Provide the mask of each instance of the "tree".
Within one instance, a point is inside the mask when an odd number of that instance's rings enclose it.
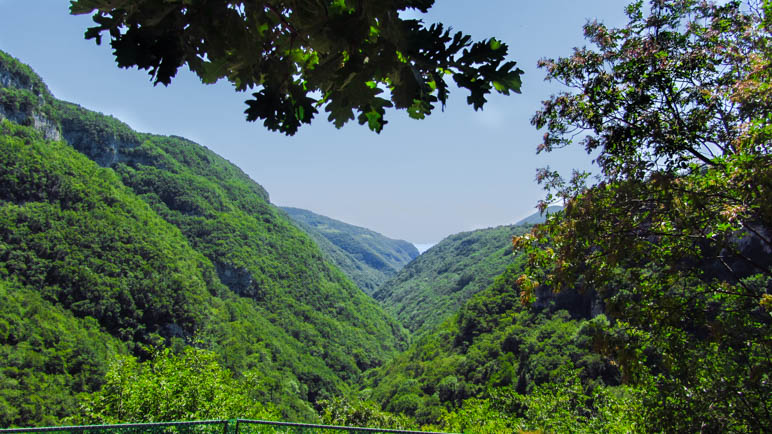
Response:
[[[550,191],[541,206],[562,198],[566,209],[529,235],[512,240],[517,248],[527,251],[529,269],[519,280],[522,299],[526,303],[537,286],[594,288],[602,295],[609,315],[617,320],[613,332],[598,330],[596,347],[614,357],[623,369],[627,381],[648,387],[647,405],[649,429],[763,431],[772,417],[772,302],[772,183],[770,81],[772,4],[767,0],[751,1],[745,9],[738,0],[721,4],[692,0],[653,0],[647,10],[641,0],[628,6],[629,25],[615,30],[593,21],[585,26],[585,35],[596,47],[576,49],[571,57],[541,61],[550,79],[561,81],[573,90],[551,97],[531,121],[536,127],[547,129],[538,151],[548,151],[578,143],[594,156],[600,171],[598,184],[588,184],[589,174],[576,172],[568,181],[552,170],[540,169],[536,178]]]
[[[453,34],[440,23],[427,27],[419,20],[401,18],[399,13],[410,9],[427,12],[434,0],[273,0],[258,2],[239,0],[173,0],[161,2],[153,0],[72,0],[72,14],[92,14],[96,24],[84,35],[100,44],[103,31],[108,33],[118,66],[147,69],[155,83],[169,84],[181,66],[186,65],[206,83],[213,83],[222,78],[229,80],[238,91],[255,90],[246,110],[247,120],[262,119],[268,129],[293,135],[303,123],[310,123],[322,106],[338,129],[357,115],[358,122],[377,132],[383,130],[385,108],[406,109],[411,117],[421,119],[433,111],[437,103],[445,105],[449,92],[446,76],[452,77],[456,85],[469,91],[468,103],[477,110],[484,106],[487,95],[494,89],[500,93],[519,92],[521,72],[512,61],[506,61],[507,45],[495,39],[472,42],[471,37],[460,32]],[[391,94],[387,99],[381,96],[385,89]]]
[[[375,403],[371,401],[363,400],[359,397],[346,398],[336,397],[329,400],[320,401],[322,423],[330,425],[344,426],[371,427],[386,429],[406,430],[417,428],[416,423],[406,416],[399,414],[393,414],[385,412]]]
[[[215,353],[186,346],[181,354],[174,354],[170,348],[156,351],[152,359],[141,363],[131,356],[118,356],[105,377],[105,382],[100,391],[83,397],[80,414],[72,419],[77,423],[100,423],[151,422],[242,418],[265,419],[279,418],[279,413],[272,405],[259,403],[255,395],[261,387],[259,374],[247,371],[242,378],[235,378],[230,371],[221,367]]]
[[[628,433],[642,432],[640,418],[642,414],[638,390],[622,386],[612,387],[598,384],[590,390],[580,380],[578,371],[563,365],[555,381],[537,385],[530,394],[519,394],[510,386],[489,390],[485,399],[470,398],[459,408],[443,415],[443,431],[488,434],[506,432]]]

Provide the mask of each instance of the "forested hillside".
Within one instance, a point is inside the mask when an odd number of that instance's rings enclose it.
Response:
[[[593,20],[583,27],[589,46],[564,57],[540,61],[549,79],[568,85],[565,91],[546,100],[531,122],[545,133],[538,150],[548,152],[576,144],[595,156],[597,176],[575,171],[568,178],[546,167],[536,175],[548,192],[543,205],[561,197],[566,203],[565,211],[514,244],[526,257],[526,266],[518,281],[522,299],[527,303],[536,289],[546,284],[558,291],[576,286],[594,289],[605,302],[606,313],[616,327],[598,332],[594,340],[597,351],[615,360],[628,383],[643,390],[643,430],[683,432],[769,432],[772,409],[772,314],[772,146],[772,102],[769,84],[772,73],[772,2],[751,0],[747,2],[652,1],[649,6],[637,1],[626,9],[630,21],[621,28],[611,28]]]
[[[371,230],[348,224],[298,208],[282,207],[298,226],[314,239],[329,260],[336,265],[366,293],[371,294],[412,260],[420,254],[415,247],[407,241],[391,239]]]
[[[446,238],[425,252],[399,272],[396,276],[381,286],[373,295],[387,311],[391,313],[411,332],[418,335],[428,332],[459,310],[468,299],[491,284],[496,276],[502,273],[512,261],[512,252],[511,241],[513,236],[522,234],[529,230],[529,226],[502,226],[494,228],[484,229],[456,234]]]
[[[546,193],[539,207],[561,202],[564,206],[546,219],[453,235],[418,257],[368,298],[287,216],[294,211],[326,250],[359,256],[386,270],[388,252],[349,234],[335,222],[297,210],[283,211],[270,204],[267,192],[229,162],[189,140],[135,132],[123,122],[56,99],[30,68],[0,51],[0,426],[75,424],[188,419],[275,418],[347,425],[479,433],[550,432],[649,432],[762,433],[772,428],[772,1],[730,2],[655,0],[628,5],[628,24],[616,29],[590,19],[583,28],[589,44],[562,58],[540,60],[548,78],[568,87],[544,102],[531,123],[544,131],[538,153],[579,145],[593,157],[597,174],[574,171],[568,179],[549,167],[536,171]],[[169,81],[178,67],[188,62],[202,78],[240,80],[241,57],[221,52],[222,45],[176,47],[187,58],[128,58],[133,54],[175,51],[164,44],[141,46],[165,19],[187,31],[188,8],[141,7],[128,14],[108,0],[74,2],[83,13],[103,7],[89,38],[109,29],[121,63],[145,67],[161,82]],[[438,45],[384,62],[406,74],[381,78],[380,60],[346,52],[355,62],[336,61],[320,67],[355,71],[343,87],[369,77],[398,82],[391,90],[431,78],[413,104],[444,101],[447,89],[410,63],[445,46]],[[504,93],[520,87],[511,65],[471,80],[468,75],[499,62],[501,45],[493,39],[463,52],[465,87],[478,90],[467,101],[477,107],[492,88]],[[290,134],[313,116],[295,110],[312,106],[305,87],[258,95],[248,115]],[[342,104],[329,120],[344,123],[353,104],[365,104],[381,86],[375,80],[358,103],[338,99],[357,92],[353,86],[331,100]],[[290,50],[271,46],[290,63],[305,62],[299,71],[316,73],[317,59],[290,43]],[[422,41],[442,40],[463,51],[467,40],[436,28]],[[226,9],[229,18],[263,17],[264,8],[244,10]],[[375,107],[369,127],[380,130],[384,105]],[[336,83],[336,76],[322,73],[307,84]],[[216,65],[199,58],[208,51],[225,57]],[[357,21],[345,3],[332,13]],[[142,31],[126,26],[129,15],[143,20]],[[277,40],[295,42],[295,31],[282,33]],[[356,29],[377,39],[379,27]],[[420,118],[433,106],[410,109]],[[329,41],[326,35],[307,38],[312,42]],[[393,102],[407,109],[403,93]],[[274,17],[278,29],[292,26]],[[357,65],[369,72],[355,78]],[[269,77],[287,77],[274,68]]]
[[[557,415],[549,415],[549,408],[537,408],[538,402],[529,400],[546,391],[541,388],[559,386],[552,405],[556,404],[580,384],[590,385],[573,398],[586,416],[597,416],[604,411],[610,411],[607,421],[598,420],[597,430],[603,431],[611,426],[622,429],[634,419],[627,419],[621,409],[604,408],[601,402],[592,403],[590,395],[611,393],[628,400],[625,389],[617,387],[621,380],[620,373],[611,360],[592,352],[593,329],[609,327],[604,315],[592,317],[600,310],[593,293],[580,293],[574,290],[559,294],[544,289],[533,307],[523,306],[516,288],[518,275],[522,272],[523,262],[521,257],[498,277],[492,285],[469,299],[458,313],[444,322],[432,332],[424,335],[407,351],[385,366],[370,373],[367,395],[388,411],[414,416],[420,424],[439,424],[450,430],[474,430],[478,432],[512,432],[521,429],[547,428],[535,416],[547,419]],[[577,414],[564,415],[567,429],[581,416]],[[530,410],[533,418],[523,417]]]
[[[258,398],[279,408],[286,418],[314,420],[313,402],[345,392],[364,370],[377,366],[405,344],[406,337],[400,326],[323,257],[311,239],[292,225],[282,212],[269,203],[267,193],[233,165],[199,145],[183,139],[136,133],[118,120],[55,99],[31,69],[0,52],[0,114],[2,118],[0,180],[0,273],[3,301],[0,342],[4,356],[1,362],[0,426],[50,424],[76,412],[75,394],[97,389],[113,355],[125,352],[146,358],[145,345],[171,344],[177,348],[194,343],[216,352],[222,364],[236,373],[253,372],[262,384]],[[10,306],[36,307],[22,315]],[[72,338],[52,331],[72,328]]]

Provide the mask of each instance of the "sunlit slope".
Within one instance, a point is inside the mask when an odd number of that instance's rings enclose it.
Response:
[[[268,201],[267,193],[235,166],[205,148],[185,139],[136,133],[120,121],[53,98],[43,82],[27,67],[0,51],[0,117],[4,119],[1,136],[0,201],[2,224],[0,243],[0,278],[4,279],[3,297],[27,298],[69,321],[84,321],[96,345],[107,346],[87,365],[70,364],[68,374],[77,378],[79,369],[88,370],[89,388],[100,383],[99,374],[110,355],[124,347],[141,355],[140,345],[163,342],[181,345],[195,341],[218,351],[226,365],[237,371],[257,368],[264,377],[264,400],[273,401],[289,416],[308,419],[312,401],[345,391],[363,370],[379,365],[407,340],[401,327],[322,256],[315,244]],[[0,425],[45,423],[65,414],[74,405],[70,396],[60,411],[41,407],[38,416],[25,416],[13,405],[0,405]],[[29,376],[6,360],[0,370],[16,377],[0,377],[4,391],[17,390],[15,397],[38,392],[24,385]],[[19,326],[7,326],[0,320],[0,344],[14,346],[29,339],[55,352],[58,344],[27,337],[13,338]]]

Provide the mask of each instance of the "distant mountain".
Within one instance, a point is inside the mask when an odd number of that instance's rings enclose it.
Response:
[[[419,335],[431,330],[458,311],[469,298],[489,286],[496,276],[500,275],[513,260],[511,242],[513,236],[525,233],[531,227],[526,225],[510,225],[461,233],[448,237],[422,254],[376,291],[373,295],[387,311],[391,313],[412,333]]]
[[[560,211],[564,208],[558,205],[554,205],[547,208],[544,213],[537,212],[523,219],[516,223],[516,225],[532,225],[544,223],[546,220],[547,215]]]
[[[299,227],[314,239],[327,258],[336,265],[366,293],[371,294],[386,281],[419,255],[415,246],[407,241],[391,239],[371,230],[349,224],[302,209],[287,207],[281,207]]]
[[[316,244],[269,201],[267,192],[231,163],[202,146],[182,138],[137,133],[119,120],[55,99],[40,78],[28,67],[0,50],[0,427],[58,424],[79,409],[76,394],[95,391],[103,383],[105,370],[116,354],[129,353],[146,357],[148,345],[169,345],[177,349],[192,343],[217,352],[223,364],[237,374],[247,373],[262,386],[254,391],[256,399],[277,406],[289,420],[316,420],[312,403],[348,392],[364,371],[379,365],[406,346],[407,336],[403,328],[322,255]]]

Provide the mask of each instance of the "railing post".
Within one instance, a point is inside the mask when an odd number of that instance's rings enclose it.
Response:
[[[238,431],[231,425],[233,424],[235,420],[233,419],[222,420],[223,424],[223,434],[232,434],[236,432]]]

